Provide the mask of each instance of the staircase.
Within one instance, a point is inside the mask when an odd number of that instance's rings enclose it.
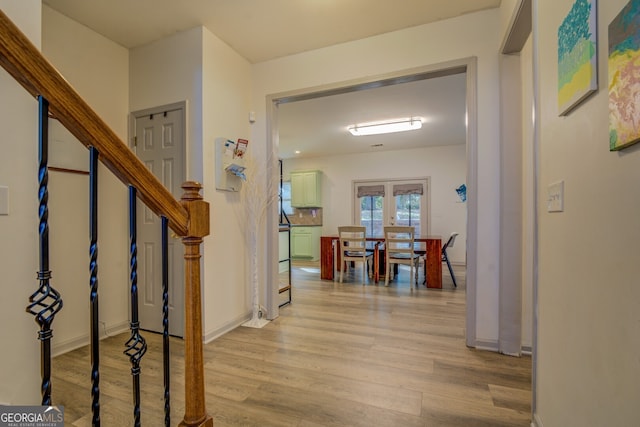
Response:
[[[90,262],[88,267],[91,273],[87,298],[90,303],[91,357],[91,393],[92,425],[101,426],[100,412],[99,302],[98,203],[98,162],[100,162],[129,189],[130,242],[131,336],[123,345],[123,354],[131,361],[132,397],[135,403],[132,415],[133,425],[142,425],[140,406],[140,363],[147,350],[146,343],[141,333],[137,316],[137,291],[136,198],[162,219],[163,246],[165,247],[169,228],[182,239],[184,248],[185,284],[185,361],[185,414],[179,426],[213,426],[213,420],[206,412],[203,362],[200,264],[200,249],[203,238],[209,234],[209,204],[200,196],[201,184],[186,181],[182,186],[184,193],[180,200],[176,199],[76,92],[7,16],[0,9],[0,65],[38,102],[38,118],[34,117],[34,124],[39,129],[38,148],[38,223],[33,226],[37,228],[40,247],[37,283],[30,295],[25,295],[26,311],[34,316],[40,329],[38,334],[41,350],[41,405],[56,405],[51,396],[51,340],[56,316],[63,308],[64,296],[55,289],[49,265],[48,202],[48,122],[56,119],[88,149],[90,192]],[[166,297],[162,315],[165,327],[163,352],[165,361],[165,425],[169,425],[170,407],[168,357],[169,358]],[[167,259],[165,255],[161,274],[165,287]]]

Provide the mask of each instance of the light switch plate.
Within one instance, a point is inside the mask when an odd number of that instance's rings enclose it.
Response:
[[[9,213],[9,196],[8,187],[4,186],[0,186],[0,215],[8,215]]]
[[[548,212],[564,212],[564,180],[548,185],[547,208]]]

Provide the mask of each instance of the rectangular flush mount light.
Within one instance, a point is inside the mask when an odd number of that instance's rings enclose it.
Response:
[[[384,122],[369,123],[354,125],[347,128],[353,136],[359,136],[381,134],[398,132],[421,129],[422,125],[422,118],[411,118],[407,119]]]

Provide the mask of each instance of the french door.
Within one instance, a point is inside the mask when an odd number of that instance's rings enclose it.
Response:
[[[383,226],[394,225],[414,226],[416,235],[426,235],[430,233],[429,218],[430,200],[429,193],[429,179],[425,178],[418,179],[389,180],[379,181],[354,181],[354,223],[366,226],[367,236],[384,236]]]

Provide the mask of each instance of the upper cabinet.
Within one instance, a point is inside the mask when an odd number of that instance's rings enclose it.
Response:
[[[291,206],[300,208],[311,207],[321,207],[322,203],[321,194],[321,187],[322,175],[321,171],[303,171],[299,172],[290,172],[291,182]]]

